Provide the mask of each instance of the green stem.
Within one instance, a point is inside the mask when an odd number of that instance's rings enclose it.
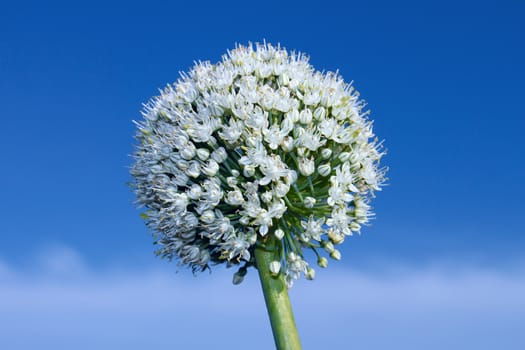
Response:
[[[274,237],[268,237],[265,247],[259,246],[255,248],[255,256],[256,266],[258,270],[268,313],[270,320],[277,350],[299,350],[301,347],[288,295],[288,291],[284,281],[282,273],[276,276],[272,276],[269,270],[269,264],[279,256],[275,252],[275,247]]]

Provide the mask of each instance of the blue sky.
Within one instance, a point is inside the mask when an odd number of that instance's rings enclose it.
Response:
[[[251,297],[261,299],[253,272],[244,288],[230,286],[230,272],[221,270],[195,278],[153,257],[152,241],[132,203],[134,197],[126,185],[133,146],[134,120],[140,118],[141,105],[197,60],[216,60],[236,43],[265,40],[310,54],[312,65],[321,70],[339,70],[343,77],[354,84],[369,104],[377,133],[388,148],[389,184],[373,203],[378,217],[360,236],[345,241],[342,260],[326,272],[318,270],[318,282],[300,284],[293,293],[299,325],[304,328],[306,350],[320,341],[309,335],[317,327],[335,332],[331,345],[343,340],[360,348],[381,349],[386,344],[405,349],[417,349],[426,344],[449,344],[449,348],[494,348],[506,341],[506,349],[523,348],[525,340],[514,325],[525,320],[525,304],[516,292],[524,289],[525,236],[522,222],[525,173],[523,131],[525,127],[525,65],[525,6],[517,0],[496,2],[464,1],[417,2],[396,1],[298,3],[198,2],[96,2],[3,3],[0,13],[0,80],[2,169],[0,179],[0,348],[28,349],[39,343],[52,348],[98,335],[89,348],[113,348],[117,343],[140,349],[149,344],[176,345],[177,341],[144,331],[136,342],[122,340],[134,329],[154,330],[150,323],[159,322],[183,344],[204,328],[216,336],[236,330],[217,323],[226,312],[259,322],[256,327],[261,344],[268,344],[269,330],[262,301],[251,304]],[[41,329],[47,319],[59,328],[66,326],[71,312],[78,316],[67,339]],[[194,299],[206,290],[220,291],[229,306]],[[122,325],[114,334],[101,332],[101,318]],[[36,343],[18,342],[17,331],[30,318],[24,329]],[[341,320],[358,328],[360,336],[347,337]],[[193,332],[177,314],[195,317]],[[249,341],[249,330],[240,324],[238,338]],[[421,306],[410,303],[416,285]],[[336,307],[325,300],[334,295],[342,302]],[[129,322],[131,315],[139,315],[149,322]],[[82,309],[77,303],[88,299],[94,307]],[[332,317],[336,326],[313,322]],[[219,348],[227,347],[228,339],[219,339]],[[409,332],[402,326],[418,328],[418,332]],[[361,324],[352,318],[353,314],[365,320]],[[33,297],[33,304],[20,301]],[[384,334],[384,344],[375,335]]]

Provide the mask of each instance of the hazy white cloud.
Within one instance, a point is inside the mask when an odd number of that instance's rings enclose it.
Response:
[[[34,266],[31,271],[39,276],[32,276],[47,279],[54,278],[63,280],[66,279],[82,277],[90,272],[86,263],[80,254],[75,250],[67,246],[59,244],[55,244],[45,247],[40,253],[36,255]]]
[[[0,262],[0,281],[4,280],[10,277],[12,273],[10,269],[7,264],[1,261]]]
[[[28,271],[0,262],[0,349],[148,349],[156,347],[179,349],[272,349],[273,342],[256,273],[251,272],[242,286],[231,285],[231,271],[218,270],[195,277],[185,273],[176,274],[161,268],[156,270],[100,271],[88,268],[78,253],[66,247],[55,247],[42,256],[38,271]],[[378,272],[365,272],[337,269],[320,270],[315,282],[300,281],[290,292],[304,349],[336,348],[353,349],[525,349],[525,335],[521,332],[525,319],[525,268],[516,265],[513,269],[489,270],[485,268],[458,267],[449,262],[439,266],[418,268],[408,267],[389,268]]]

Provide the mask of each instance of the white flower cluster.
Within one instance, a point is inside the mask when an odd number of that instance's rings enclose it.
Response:
[[[154,232],[159,254],[164,257],[175,258],[194,269],[205,269],[212,263],[241,264],[233,279],[235,283],[241,282],[247,267],[254,264],[253,248],[271,239],[278,242],[270,269],[274,274],[283,273],[289,287],[302,273],[311,280],[315,273],[305,260],[303,251],[310,248],[316,254],[319,266],[326,267],[328,260],[319,253],[324,251],[333,259],[340,259],[340,252],[334,248],[371,218],[369,199],[382,185],[385,170],[378,167],[382,152],[357,92],[336,73],[323,73],[315,71],[305,56],[266,44],[238,46],[216,64],[199,63],[145,106],[137,135],[139,143],[134,155],[136,161],[132,168],[134,187],[139,203],[146,207],[144,217],[149,228]]]

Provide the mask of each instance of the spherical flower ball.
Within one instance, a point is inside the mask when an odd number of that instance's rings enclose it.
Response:
[[[234,276],[234,284],[242,281],[248,267],[254,265],[254,248],[269,241],[276,242],[275,258],[269,267],[273,274],[282,273],[288,286],[301,275],[311,280],[315,273],[306,260],[306,250],[314,251],[319,266],[326,267],[328,261],[324,255],[338,260],[342,256],[335,247],[361,228],[371,218],[370,197],[383,186],[385,169],[380,167],[380,160],[384,153],[373,131],[364,102],[356,91],[336,73],[316,71],[309,63],[307,56],[264,43],[237,47],[226,54],[219,63],[200,62],[173,84],[168,86],[145,106],[136,137],[138,142],[131,171],[138,203],[145,208],[143,216],[158,246],[157,254],[197,270],[204,270],[213,264],[239,265],[239,269]]]

